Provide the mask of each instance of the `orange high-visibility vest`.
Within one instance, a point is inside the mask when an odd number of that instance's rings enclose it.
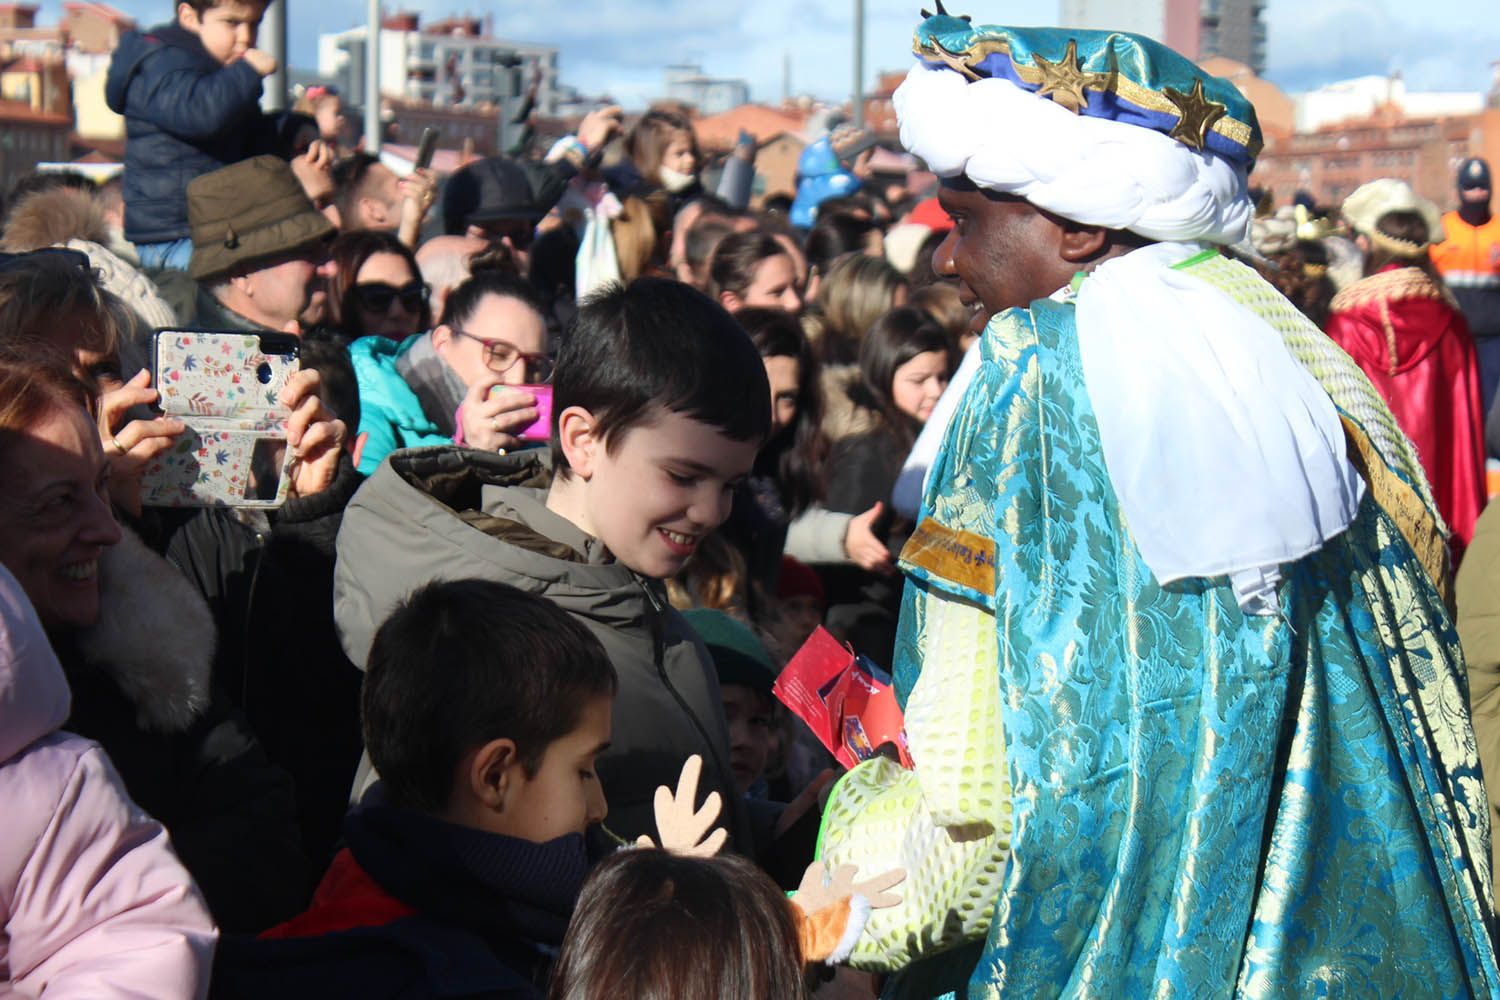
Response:
[[[1500,216],[1493,216],[1484,226],[1472,227],[1454,211],[1443,215],[1444,241],[1430,248],[1431,259],[1447,284],[1453,289],[1489,289],[1500,290]]]

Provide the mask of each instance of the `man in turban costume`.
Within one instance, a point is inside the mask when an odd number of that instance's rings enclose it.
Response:
[[[981,339],[981,360],[928,474],[918,529],[901,555],[907,582],[894,667],[914,770],[876,756],[840,779],[827,804],[819,854],[869,870],[908,869],[902,905],[874,913],[853,958],[863,968],[895,970],[888,996],[1490,996],[1500,991],[1490,931],[1489,822],[1451,616],[1446,542],[1419,460],[1374,388],[1353,362],[1252,270],[1218,251],[1245,238],[1252,214],[1246,178],[1261,143],[1252,108],[1236,88],[1151,40],[1122,33],[978,26],[939,11],[916,30],[916,64],[895,97],[903,143],[945,181],[939,199],[956,223],[933,265],[994,315]]]

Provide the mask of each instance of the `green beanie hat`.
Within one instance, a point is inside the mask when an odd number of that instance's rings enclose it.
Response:
[[[751,628],[722,611],[707,609],[691,609],[683,612],[684,617],[704,641],[712,658],[721,685],[733,684],[748,687],[769,695],[776,676],[775,667],[764,645]]]

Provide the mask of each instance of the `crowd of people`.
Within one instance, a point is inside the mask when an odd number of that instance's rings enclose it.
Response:
[[[0,240],[0,778],[12,819],[0,839],[0,979],[26,996],[726,997],[1167,994],[1273,996],[1344,986],[1359,995],[1499,995],[1485,766],[1500,767],[1500,516],[1486,509],[1486,424],[1500,380],[1500,240],[1484,160],[1459,167],[1457,211],[1445,215],[1399,180],[1366,184],[1339,206],[1254,207],[1255,112],[1236,91],[1160,45],[1131,35],[977,26],[938,10],[917,31],[915,68],[897,96],[903,143],[938,176],[922,190],[876,183],[869,134],[842,124],[807,147],[795,191],[753,194],[754,141],[711,164],[682,113],[599,108],[555,144],[404,175],[351,143],[337,92],[312,87],[291,113],[262,114],[257,99],[276,62],[255,47],[261,0],[183,0],[173,22],[121,40],[105,93],[128,127],[123,176],[101,186],[71,172],[36,173],[6,194]],[[192,437],[192,415],[164,413],[155,352],[161,330],[229,331],[294,342],[299,365],[276,399],[286,448],[283,503],[159,505],[142,490],[154,462]],[[894,676],[912,770],[882,752],[847,772],[772,692],[778,673],[819,626]]]

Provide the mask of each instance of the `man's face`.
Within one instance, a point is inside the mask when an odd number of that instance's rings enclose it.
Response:
[[[1485,205],[1489,204],[1491,197],[1491,189],[1485,185],[1481,187],[1468,187],[1460,189],[1460,196],[1463,202],[1471,204],[1478,204]]]
[[[984,192],[964,181],[945,182],[938,195],[940,204],[954,221],[954,227],[933,254],[933,269],[939,276],[956,277],[961,299],[966,306],[979,302],[993,315],[1009,308],[1022,308],[1055,292],[1067,279],[1066,269],[1056,254],[1059,225],[1019,197]]]
[[[230,306],[253,321],[275,330],[284,330],[295,320],[305,327],[320,321],[326,313],[327,303],[326,281],[332,268],[325,244],[316,245],[272,259],[242,278],[241,296]]]
[[[247,50],[254,47],[265,8],[262,4],[237,0],[228,0],[209,9],[200,16],[187,4],[179,4],[179,20],[183,27],[197,35],[207,51],[218,62],[225,65],[242,57]]]
[[[509,218],[469,224],[465,235],[508,250],[515,265],[516,273],[523,276],[529,273],[530,253],[536,234],[537,220],[530,218]]]

